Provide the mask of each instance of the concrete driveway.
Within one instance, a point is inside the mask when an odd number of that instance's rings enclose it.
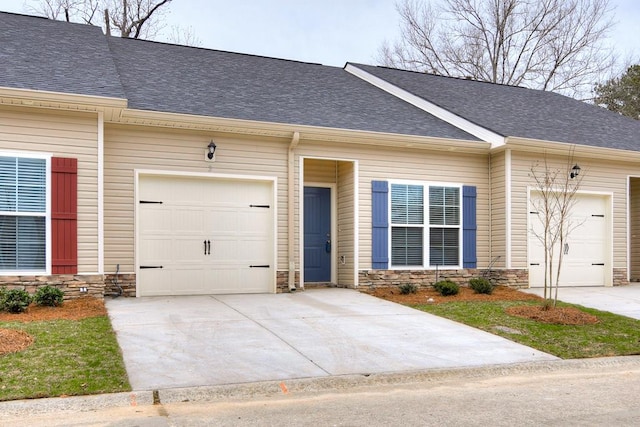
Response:
[[[567,287],[558,289],[558,299],[565,302],[576,304],[633,318],[640,319],[640,284],[633,284],[628,286],[608,287]],[[544,291],[541,287],[531,289],[522,289],[523,291],[542,296]]]
[[[557,360],[552,356],[470,327],[348,289],[320,289],[288,294],[232,295],[173,297],[122,298],[107,301],[107,308],[121,348],[132,387],[136,390],[148,390],[354,374],[364,374],[516,363],[530,361]]]

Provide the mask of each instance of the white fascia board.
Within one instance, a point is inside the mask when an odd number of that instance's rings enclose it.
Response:
[[[498,134],[465,119],[449,111],[392,84],[361,69],[351,64],[346,64],[344,69],[351,74],[364,80],[369,83],[414,106],[478,138],[483,141],[491,143],[491,149],[506,144],[506,138]]]

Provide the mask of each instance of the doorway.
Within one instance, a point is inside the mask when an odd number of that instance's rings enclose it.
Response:
[[[331,282],[332,261],[332,225],[331,188],[304,186],[304,276],[306,282]]]

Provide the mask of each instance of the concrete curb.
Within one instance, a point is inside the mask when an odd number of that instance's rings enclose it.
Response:
[[[471,379],[478,379],[494,377],[501,377],[518,374],[541,374],[562,371],[577,371],[610,368],[640,368],[640,356],[624,356],[620,357],[532,362],[512,364],[425,370],[365,375],[351,375],[309,378],[214,386],[179,388],[160,390],[158,396],[162,404],[185,402],[199,402],[272,396],[278,394],[287,394],[332,391],[347,389],[372,387],[378,385],[410,384],[424,382],[443,382],[462,378]]]
[[[93,411],[108,408],[153,405],[153,391],[133,391],[129,392],[93,395],[21,400],[0,402],[0,421],[5,417],[14,416],[22,414],[35,415],[45,414],[55,412],[80,412]]]
[[[640,356],[623,356],[619,357],[531,362],[514,364],[427,370],[364,375],[351,375],[280,380],[252,383],[142,391],[96,395],[38,399],[0,402],[0,420],[23,414],[38,415],[56,412],[68,412],[73,413],[120,407],[149,406],[154,404],[154,394],[156,394],[156,403],[166,404],[185,402],[202,402],[272,396],[279,394],[285,394],[338,391],[346,389],[373,387],[379,385],[398,385],[425,382],[436,383],[463,378],[470,379],[492,378],[520,374],[542,374],[563,371],[567,372],[611,368],[640,369]]]

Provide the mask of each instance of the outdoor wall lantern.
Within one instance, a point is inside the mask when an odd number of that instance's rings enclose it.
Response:
[[[581,169],[578,164],[576,164],[571,168],[570,178],[573,179],[578,176],[581,170]]]
[[[207,152],[207,158],[210,160],[215,160],[215,154],[217,146],[216,145],[213,141],[212,139],[211,141],[207,147],[208,151]]]

